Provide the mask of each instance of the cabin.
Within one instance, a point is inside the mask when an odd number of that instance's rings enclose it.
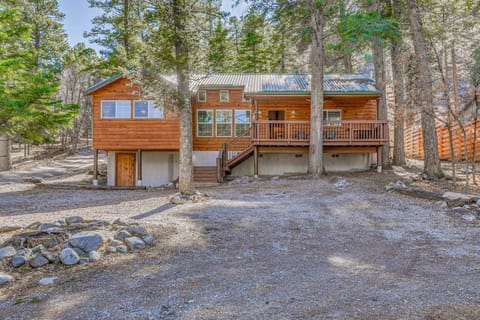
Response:
[[[310,128],[310,74],[204,74],[192,76],[191,85],[194,178],[196,183],[219,183],[227,176],[260,175],[281,175],[307,172]],[[88,88],[84,93],[92,99],[93,115],[94,180],[96,184],[98,151],[103,150],[107,157],[107,184],[117,186],[160,186],[178,179],[179,145],[179,122],[173,108],[167,105],[167,100],[156,101],[143,99],[135,85],[119,74]],[[376,166],[380,148],[388,142],[388,121],[378,119],[378,100],[380,93],[375,86],[373,80],[361,75],[332,74],[325,75],[324,84],[325,99],[323,117],[324,160],[326,172],[366,170]],[[174,80],[168,79],[173,85]]]

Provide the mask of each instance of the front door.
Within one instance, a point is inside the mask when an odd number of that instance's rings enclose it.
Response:
[[[135,186],[136,164],[136,153],[116,153],[116,186]]]
[[[282,123],[271,123],[270,126],[270,139],[275,140],[280,140],[284,138],[285,130],[284,124]],[[281,121],[285,120],[285,111],[281,110],[269,110],[268,115],[268,120],[273,121]]]

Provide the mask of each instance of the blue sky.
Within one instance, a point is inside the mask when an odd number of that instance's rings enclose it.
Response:
[[[59,2],[60,10],[65,13],[64,27],[68,35],[68,40],[71,45],[74,45],[80,42],[84,42],[89,46],[97,50],[101,49],[95,44],[89,44],[87,40],[83,38],[84,31],[90,30],[92,26],[91,23],[91,19],[101,13],[100,11],[94,8],[89,8],[87,0],[58,0]],[[229,11],[236,15],[241,15],[246,5],[243,3],[237,8],[232,9],[232,0],[224,0],[222,3],[222,11]]]

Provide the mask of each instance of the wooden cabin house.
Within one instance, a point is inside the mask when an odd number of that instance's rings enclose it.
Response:
[[[191,83],[191,100],[193,115],[193,154],[194,176],[196,182],[219,182],[227,175],[277,175],[307,172],[310,125],[310,76],[303,74],[213,74],[193,76]],[[119,74],[86,89],[85,95],[92,96],[93,114],[93,147],[95,151],[95,168],[98,157],[98,150],[104,150],[107,155],[108,184],[120,186],[138,185],[157,186],[176,180],[178,176],[179,142],[179,123],[175,113],[153,101],[142,100],[134,86],[130,85],[128,80]],[[331,171],[365,170],[376,164],[378,149],[388,141],[388,126],[386,120],[378,120],[377,103],[380,93],[375,87],[373,81],[361,75],[326,75],[324,81],[325,103],[323,132],[325,169]]]

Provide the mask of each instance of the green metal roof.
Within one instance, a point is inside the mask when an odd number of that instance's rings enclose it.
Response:
[[[270,94],[295,95],[310,94],[310,84],[311,76],[308,74],[252,74],[247,73],[243,74],[191,74],[190,89],[193,94],[200,88],[237,87],[243,87],[246,94]],[[358,74],[326,74],[324,77],[324,93],[329,95],[338,94],[380,94],[379,90],[375,87],[375,82],[370,78],[364,75]],[[106,85],[122,76],[119,73],[92,86],[85,90],[84,94],[89,94],[97,89]],[[176,82],[176,77],[166,75],[162,77],[173,86]]]

